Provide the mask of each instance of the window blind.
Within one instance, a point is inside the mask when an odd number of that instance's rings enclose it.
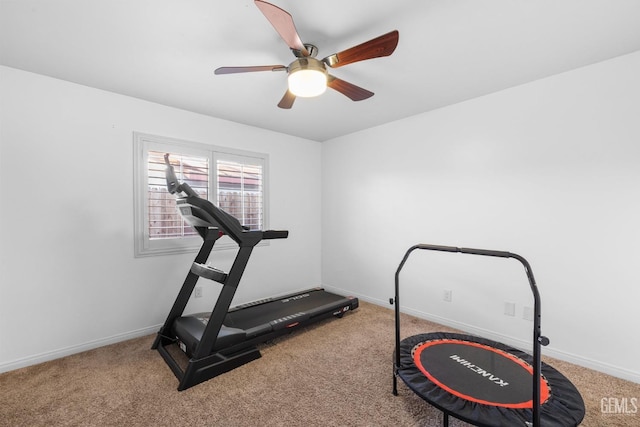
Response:
[[[216,161],[217,173],[217,199],[219,207],[237,218],[245,226],[252,230],[262,229],[264,221],[263,214],[263,169],[261,165],[249,164],[220,159]]]
[[[176,209],[176,197],[167,191],[165,173],[164,152],[148,151],[148,231],[150,239],[166,239],[197,235],[196,231],[186,224]],[[209,159],[205,157],[189,156],[176,153],[170,153],[170,159],[179,180],[186,183],[203,198],[208,199],[209,193]]]

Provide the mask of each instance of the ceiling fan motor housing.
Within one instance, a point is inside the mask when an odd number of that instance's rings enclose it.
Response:
[[[324,73],[326,76],[327,72],[325,65],[322,61],[312,57],[306,57],[302,58],[299,58],[288,65],[287,69],[289,74],[291,74],[301,70],[312,70]]]

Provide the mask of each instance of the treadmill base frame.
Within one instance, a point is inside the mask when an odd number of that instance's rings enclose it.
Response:
[[[168,346],[178,344],[174,340],[158,335],[154,344],[153,348],[157,349],[165,361],[179,380],[178,391],[182,391],[227,372],[261,357],[260,351],[254,346],[248,347],[229,355],[226,355],[219,352],[199,359],[193,358],[189,359],[185,368],[182,368],[168,349]]]

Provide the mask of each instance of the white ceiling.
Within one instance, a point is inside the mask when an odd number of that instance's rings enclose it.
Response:
[[[397,29],[401,38],[393,56],[360,62],[332,70],[331,74],[376,93],[372,98],[357,103],[330,89],[319,98],[297,100],[290,111],[276,107],[286,89],[286,73],[266,72],[214,76],[213,69],[222,66],[289,64],[295,57],[251,0],[0,0],[0,64],[211,116],[320,141],[343,135],[625,54],[640,50],[640,0],[270,0],[291,14],[303,41],[318,46],[318,59]]]

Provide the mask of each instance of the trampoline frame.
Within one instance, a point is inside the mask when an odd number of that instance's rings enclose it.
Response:
[[[533,338],[533,373],[532,377],[533,383],[532,401],[533,405],[532,420],[534,427],[540,427],[540,406],[541,352],[541,346],[550,344],[548,338],[541,335],[541,316],[540,297],[532,270],[527,260],[520,255],[510,252],[436,245],[426,244],[417,244],[407,250],[395,274],[395,296],[392,302],[395,306],[395,355],[393,375],[393,394],[397,396],[397,381],[398,371],[401,367],[400,356],[400,321],[399,276],[402,269],[413,251],[417,249],[444,252],[460,253],[503,258],[512,258],[518,260],[524,267],[534,299]],[[440,408],[444,415],[444,425],[448,426],[448,416],[450,412]]]

